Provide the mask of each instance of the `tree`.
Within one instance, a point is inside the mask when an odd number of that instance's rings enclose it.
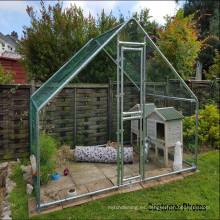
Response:
[[[220,78],[220,56],[217,49],[216,48],[215,53],[214,63],[211,67],[210,65],[208,72],[204,70],[205,71],[203,71],[206,78],[207,79],[211,80],[213,77],[217,77]]]
[[[196,23],[194,19],[194,14],[188,16],[184,18],[184,11],[180,9],[174,18],[170,20],[167,16],[167,23],[164,30],[158,32],[159,38],[157,42],[159,48],[166,57],[181,76],[185,79],[195,76],[195,71],[196,57],[197,59],[202,44],[198,39],[198,33],[195,27]]]
[[[74,4],[69,7],[64,9],[62,3],[58,2],[55,6],[51,7],[50,5],[46,8],[43,1],[41,1],[40,17],[37,16],[37,12],[34,11],[32,7],[27,7],[27,12],[31,21],[31,26],[27,27],[25,26],[23,31],[24,35],[20,42],[21,46],[18,50],[23,57],[21,61],[29,75],[29,78],[35,77],[36,80],[45,81],[63,65],[77,52],[91,39],[118,25],[116,19],[112,14],[106,15],[103,9],[101,15],[98,14],[98,20],[95,19],[90,13],[88,17],[83,16],[83,11],[79,6],[79,8]],[[106,66],[102,64],[107,58],[102,55],[104,54],[100,52],[93,63],[88,65],[80,76],[75,78],[73,82],[96,82],[107,81],[112,72],[110,67],[112,63]]]
[[[14,82],[13,76],[16,74],[13,72],[5,72],[5,70],[0,63],[0,85],[13,84]]]
[[[70,5],[72,7],[63,9],[63,4],[59,2],[53,7],[50,6],[46,9],[43,1],[41,1],[40,19],[37,15],[37,12],[34,12],[33,8],[28,6],[27,11],[31,21],[31,27],[27,27],[25,26],[23,31],[24,35],[20,42],[21,46],[17,49],[23,57],[21,61],[29,75],[30,78],[33,77],[37,80],[45,81],[76,53],[82,46],[92,38],[98,35],[99,33],[94,17],[90,14],[88,18],[84,18],[82,9],[75,6],[77,5]]]
[[[74,82],[95,83],[106,83],[110,80],[108,79],[111,78],[116,81],[116,77],[117,73],[115,64],[113,64],[112,60],[107,56],[105,52],[101,51],[98,55],[94,57],[94,58],[90,64],[88,64],[86,68],[82,70],[81,74],[80,74],[72,81]],[[113,16],[111,11],[108,16],[104,13],[104,8],[101,13],[98,16],[97,20],[96,25],[98,31],[97,35],[103,34],[105,32],[113,28],[119,24],[117,21],[116,17]],[[113,45],[108,45],[109,48]]]
[[[215,51],[217,48],[219,52],[219,1],[215,0],[185,0],[184,5],[183,3],[184,15],[185,17],[190,15],[191,14],[195,13],[195,20],[197,20],[197,30],[198,28],[200,34],[199,36],[199,40],[203,41],[203,46],[200,53],[198,58],[199,62],[203,64],[203,69],[208,72],[209,67],[214,64]],[[180,0],[176,0],[177,4]]]
[[[88,17],[84,17],[82,8],[77,8],[76,5],[72,5],[68,8],[63,9],[63,4],[59,2],[53,7],[49,5],[47,9],[41,0],[41,4],[40,17],[31,6],[26,8],[31,21],[31,26],[29,27],[24,26],[24,36],[20,41],[21,47],[17,49],[23,57],[21,61],[29,75],[29,78],[35,77],[36,80],[45,81],[53,74],[77,52],[91,39],[113,28],[125,20],[122,14],[118,22],[111,12],[107,15],[103,10],[98,16],[97,21],[90,13]],[[111,76],[116,81],[116,68],[109,57],[102,51],[94,58],[92,62],[87,65],[82,71],[72,82],[107,82]],[[157,25],[155,22],[149,22],[149,9],[143,9],[139,14],[134,12],[133,17],[139,20],[144,29],[153,34],[153,31]],[[109,44],[108,48],[113,51],[113,55],[115,55],[116,50]],[[136,30],[130,29],[134,32]]]

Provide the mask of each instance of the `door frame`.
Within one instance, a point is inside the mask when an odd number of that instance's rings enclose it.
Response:
[[[145,178],[145,143],[146,129],[145,108],[145,104],[146,100],[145,95],[145,81],[146,59],[146,37],[144,37],[144,42],[140,43],[136,42],[125,42],[119,41],[119,33],[117,36],[117,141],[118,145],[117,152],[117,180],[118,186],[123,185],[127,181],[132,181],[130,180],[141,178],[143,181]],[[136,51],[141,53],[140,64],[141,65],[140,70],[141,71],[140,76],[140,85],[139,89],[140,95],[140,111],[134,112],[123,112],[124,106],[124,74],[128,76],[124,70],[124,51]],[[123,157],[124,153],[123,132],[124,132],[123,127],[123,122],[127,120],[132,120],[136,119],[140,120],[140,128],[139,126],[140,133],[139,137],[140,139],[139,144],[140,142],[139,156],[140,160],[139,161],[139,175],[134,177],[124,178],[124,164]],[[134,81],[128,77],[134,85],[138,88]]]

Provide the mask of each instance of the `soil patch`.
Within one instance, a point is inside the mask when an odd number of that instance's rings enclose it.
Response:
[[[199,154],[204,154],[214,150],[216,149],[212,148],[211,148],[207,146],[199,146]]]

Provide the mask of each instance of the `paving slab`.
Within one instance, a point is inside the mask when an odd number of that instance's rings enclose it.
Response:
[[[111,178],[112,177],[117,176],[117,165],[113,164],[104,164],[106,166],[102,166],[103,164],[96,164],[96,166],[107,178]]]
[[[57,211],[59,211],[63,209],[63,206],[60,204],[51,206],[47,208],[42,210],[41,213],[37,213],[36,210],[36,199],[34,196],[32,199],[31,197],[28,201],[28,211],[29,217],[33,217],[38,215],[42,215]]]
[[[102,189],[108,188],[114,186],[113,184],[110,180],[106,179],[106,180],[99,182],[87,184],[86,187],[88,188],[89,192],[91,192]],[[118,193],[118,191],[116,190],[112,190],[110,191],[109,191],[98,194],[92,196],[93,200],[104,198]]]
[[[95,163],[81,162],[73,162],[69,164],[69,167],[66,167],[70,170],[69,171],[74,173],[77,172],[91,171],[97,169],[97,168]]]
[[[60,178],[56,180],[52,180],[48,182],[46,186],[41,187],[41,190],[47,191],[47,193],[56,192],[60,190],[61,190],[72,187],[72,186],[76,186],[75,185],[70,175],[66,176],[65,176],[61,174],[60,173]]]
[[[134,167],[136,166],[133,166],[133,169],[131,168],[132,166],[127,166],[129,165],[125,166],[124,167],[124,176],[130,177],[134,175],[139,175],[139,167],[137,171],[133,170],[135,169]]]
[[[151,171],[159,169],[158,168],[158,166],[154,164],[149,161],[148,161],[145,166],[145,170],[147,171]]]
[[[118,185],[117,184],[117,176],[115,177],[113,177],[109,179],[114,186]]]
[[[87,203],[91,201],[92,201],[92,197],[91,196],[88,196],[74,200],[66,202],[64,202],[62,203],[63,209],[67,209],[65,208],[76,206],[82,204]],[[88,189],[87,188],[85,185],[83,185],[79,187],[75,187],[77,194],[78,195],[79,195],[83,194],[88,193]],[[59,191],[59,194],[61,198],[62,199],[68,198],[66,197],[67,195],[67,191],[69,190],[61,190],[63,191]]]
[[[73,180],[77,187],[78,186],[83,185],[91,182],[95,182],[95,181],[97,182],[102,181],[106,179],[106,176],[97,168],[91,171],[90,169],[89,171],[87,170],[84,172],[73,172],[72,171],[71,176]]]
[[[126,176],[128,174],[139,175],[139,164],[137,163],[133,163],[135,164],[125,164],[124,167],[124,172]]]
[[[98,182],[94,183],[90,183],[86,184],[86,188],[87,187],[89,192],[91,192],[102,189],[108,188],[114,186],[110,180],[106,179],[105,180]]]
[[[52,192],[48,192],[47,190],[43,189],[41,189],[40,192],[40,203],[45,203],[52,202],[58,200],[60,200],[60,195],[59,197],[58,191]]]

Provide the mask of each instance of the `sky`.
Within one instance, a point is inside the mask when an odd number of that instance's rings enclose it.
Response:
[[[89,12],[95,17],[99,12],[99,15],[103,8],[108,15],[111,11],[114,16],[118,17],[119,13],[119,9],[126,19],[129,15],[129,10],[131,15],[134,12],[138,12],[142,9],[146,8],[150,9],[150,16],[152,16],[151,20],[156,20],[159,24],[163,25],[166,21],[162,18],[167,14],[173,16],[180,7],[176,4],[174,0],[152,1],[147,1],[63,1],[65,7],[67,7],[74,3],[82,8],[85,16],[88,16]],[[22,31],[24,26],[30,26],[30,20],[27,14],[26,10],[27,6],[33,6],[35,11],[40,11],[40,1],[0,1],[0,32],[5,35],[9,34],[13,31],[17,32],[20,40],[23,35]],[[45,1],[45,6],[57,4],[57,1]]]

